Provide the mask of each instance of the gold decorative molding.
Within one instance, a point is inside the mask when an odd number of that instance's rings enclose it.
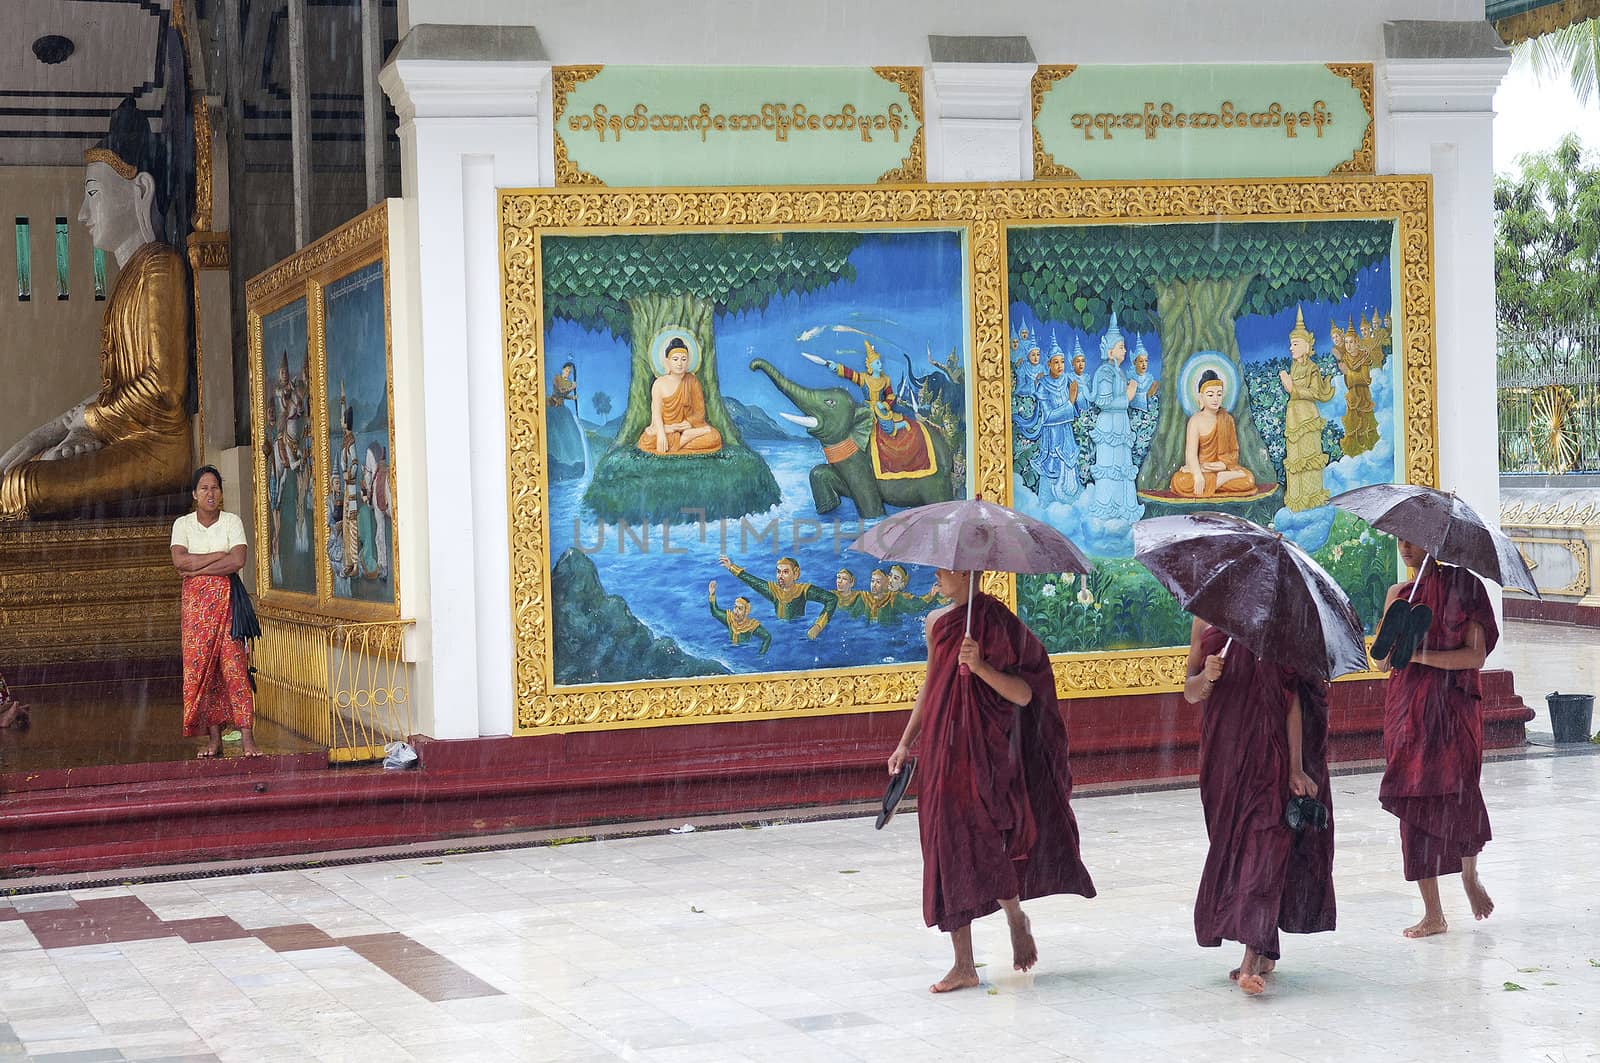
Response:
[[[1559,500],[1531,502],[1510,502],[1503,505],[1500,516],[1500,524],[1504,527],[1571,527],[1577,529],[1600,523],[1600,501]]]
[[[974,457],[970,489],[1009,502],[1011,479],[1006,230],[1011,224],[1151,224],[1188,221],[1278,221],[1389,218],[1397,222],[1398,353],[1403,364],[1403,432],[1398,468],[1404,481],[1436,486],[1438,469],[1430,178],[1423,176],[1246,180],[714,189],[699,191],[502,190],[500,199],[502,286],[515,696],[519,734],[905,708],[924,674],[921,664],[607,685],[557,687],[553,680],[548,505],[545,470],[544,317],[539,244],[541,233],[683,232],[861,227],[867,229],[950,227],[964,230],[969,264],[972,371],[975,383],[968,424]],[[1060,655],[1055,661],[1058,689],[1065,698],[1179,690],[1185,651],[1167,648],[1136,652]],[[1013,578],[994,575],[987,586],[1014,602]]]
[[[918,122],[918,129],[901,164],[886,171],[877,178],[877,184],[919,183],[926,180],[926,164],[924,148],[926,123],[923,104],[923,69],[919,67],[873,67],[874,73],[899,88],[906,94],[911,110]]]
[[[1511,535],[1511,541],[1520,547],[1536,545],[1557,547],[1572,555],[1575,566],[1574,577],[1566,586],[1558,588],[1540,588],[1541,596],[1581,597],[1590,593],[1591,564],[1588,542],[1580,536],[1573,538],[1546,538]],[[1520,588],[1506,587],[1505,592],[1527,596]],[[1524,551],[1524,561],[1528,560]]]
[[[1505,45],[1517,45],[1531,38],[1558,31],[1578,22],[1600,17],[1600,0],[1561,0],[1555,3],[1548,3],[1517,15],[1498,20],[1492,24]]]
[[[208,105],[203,94],[196,93],[193,102],[195,169],[195,199],[192,226],[196,232],[209,232],[213,225],[213,181],[212,130]]]
[[[1031,127],[1034,157],[1034,179],[1051,178],[1078,179],[1079,175],[1069,167],[1056,163],[1052,155],[1045,150],[1043,140],[1037,128],[1037,121],[1041,112],[1044,98],[1056,82],[1070,76],[1078,68],[1076,64],[1062,65],[1040,65],[1032,78],[1032,118]]]
[[[605,182],[596,176],[585,171],[571,161],[561,131],[561,122],[565,112],[568,94],[580,84],[597,76],[603,69],[603,65],[584,65],[580,66],[557,66],[552,68],[553,118],[555,165],[555,185],[604,186]]]
[[[191,233],[188,238],[188,251],[191,267],[195,270],[229,270],[231,263],[230,235],[226,232],[196,231]]]
[[[246,281],[246,302],[252,305],[263,301],[298,280],[302,280],[350,255],[360,255],[373,244],[386,245],[388,224],[386,204],[380,203],[333,231],[314,241],[299,251]]]
[[[1355,175],[1369,175],[1375,173],[1375,148],[1374,81],[1373,65],[1369,63],[1353,64],[1328,63],[1326,68],[1335,75],[1349,81],[1359,94],[1368,119],[1367,125],[1361,144],[1351,157],[1332,169],[1330,175],[1350,174]]]

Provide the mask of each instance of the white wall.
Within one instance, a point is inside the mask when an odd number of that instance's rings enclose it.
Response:
[[[1041,62],[1143,63],[1262,60],[1335,61],[1379,56],[1382,22],[1397,19],[1468,20],[1484,18],[1483,0],[1128,0],[1116,3],[1064,2],[1060,0],[811,0],[585,0],[407,0],[400,12],[400,32],[421,23],[536,26],[551,60],[557,64],[858,65],[920,65],[927,57],[927,35],[1027,35]]]

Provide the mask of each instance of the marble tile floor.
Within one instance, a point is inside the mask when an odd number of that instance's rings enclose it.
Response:
[[[1551,692],[1575,694],[1600,694],[1600,628],[1511,619],[1506,621],[1500,648],[1492,666],[1513,671],[1517,693],[1537,716],[1526,726],[1531,741],[1540,744],[1550,739],[1552,729],[1545,698]],[[1600,713],[1596,713],[1593,726],[1600,731]]]
[[[1190,907],[1206,842],[1194,789],[1082,796],[1076,805],[1099,898],[1046,898],[1028,904],[1042,955],[1033,974],[1012,972],[1003,920],[994,916],[975,927],[982,987],[938,998],[925,990],[949,965],[948,940],[920,923],[920,853],[912,814],[877,832],[862,818],[668,834],[0,898],[0,1061],[199,1060],[683,1061],[1030,1060],[1600,1060],[1600,751],[1490,761],[1484,785],[1496,832],[1480,866],[1498,909],[1487,923],[1471,922],[1456,881],[1445,882],[1450,934],[1413,943],[1398,934],[1421,910],[1414,889],[1401,879],[1395,823],[1377,805],[1375,773],[1335,779],[1340,927],[1334,934],[1285,938],[1285,957],[1266,997],[1246,999],[1225,978],[1238,953],[1195,946]]]

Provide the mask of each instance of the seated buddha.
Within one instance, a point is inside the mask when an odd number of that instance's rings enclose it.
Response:
[[[1199,408],[1189,417],[1186,430],[1185,463],[1171,478],[1171,490],[1177,494],[1198,497],[1251,494],[1257,489],[1253,475],[1240,464],[1238,435],[1234,418],[1222,408],[1226,387],[1215,370],[1207,370],[1198,382]]]
[[[657,377],[651,387],[651,420],[636,443],[640,451],[658,455],[707,454],[719,451],[723,442],[719,430],[707,423],[704,393],[699,379],[689,371],[691,356],[687,343],[682,338],[672,338],[664,351],[665,372]]]
[[[95,247],[113,254],[120,270],[107,300],[100,336],[100,381],[96,393],[27,434],[0,457],[0,518],[28,518],[76,513],[101,505],[182,492],[189,479],[192,449],[186,403],[189,348],[187,273],[179,251],[155,237],[159,145],[131,98],[113,112],[109,136],[86,153],[85,196],[77,219],[88,227]]]

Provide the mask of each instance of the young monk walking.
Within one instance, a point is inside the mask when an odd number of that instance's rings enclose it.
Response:
[[[1280,956],[1279,932],[1313,933],[1335,929],[1336,911],[1332,873],[1334,832],[1328,770],[1326,684],[1259,658],[1198,617],[1192,625],[1184,698],[1201,707],[1200,792],[1210,843],[1193,913],[1197,940],[1202,947],[1219,947],[1224,937],[1246,946],[1240,965],[1229,974],[1246,994],[1260,995]],[[1330,813],[1325,829],[1293,831],[1285,823],[1285,809],[1291,795],[1318,798]]]
[[[1403,541],[1398,544],[1402,561],[1420,573],[1417,581],[1399,583],[1389,590],[1384,610],[1399,599],[1432,609],[1432,625],[1407,666],[1391,671],[1385,690],[1384,727],[1385,770],[1378,795],[1384,808],[1399,819],[1405,879],[1417,883],[1424,903],[1423,919],[1402,932],[1413,939],[1447,932],[1437,878],[1459,873],[1473,916],[1480,921],[1491,914],[1495,905],[1477,875],[1476,858],[1492,834],[1480,786],[1482,735],[1480,669],[1497,642],[1498,630],[1487,592],[1478,578],[1466,569],[1427,561],[1423,548]],[[1376,662],[1380,670],[1389,670],[1388,658]]]
[[[973,572],[937,571],[938,591],[952,603],[930,613],[925,622],[928,651],[927,675],[901,739],[887,763],[890,775],[897,773],[920,736],[918,819],[924,862],[923,898],[925,922],[950,934],[955,957],[953,968],[929,990],[938,994],[979,985],[971,934],[971,921],[1004,908],[1009,924],[1015,971],[1028,971],[1037,961],[1037,948],[1020,901],[1065,892],[1093,898],[1096,890],[1080,858],[1078,829],[1069,802],[1072,787],[1065,727],[1058,707],[1050,661],[1042,643],[1003,603],[975,589]],[[970,598],[971,636],[965,635]]]

